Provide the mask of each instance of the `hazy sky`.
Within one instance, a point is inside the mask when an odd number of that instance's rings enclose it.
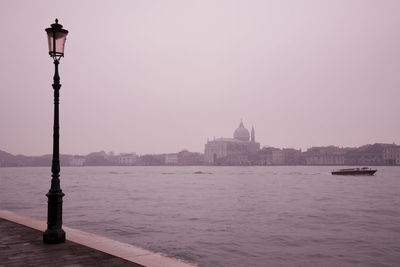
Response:
[[[359,0],[225,1],[191,1],[187,0],[165,1],[32,1],[0,0],[0,149],[15,154],[39,155],[52,152],[53,99],[52,78],[55,66],[49,56],[45,29],[57,18],[69,32],[64,55],[60,65],[61,87],[60,110],[60,153],[84,154],[100,150],[120,152],[155,153],[176,152],[182,149],[203,152],[207,137],[231,137],[241,118],[248,129],[254,124],[257,140],[263,145],[279,147],[305,148],[322,145],[355,146],[377,142],[400,143],[400,0]]]

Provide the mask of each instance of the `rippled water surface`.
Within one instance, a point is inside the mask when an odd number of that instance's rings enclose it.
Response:
[[[61,185],[65,194],[63,216],[65,225],[197,263],[202,266],[400,266],[400,167],[379,167],[376,176],[344,177],[330,175],[331,167],[201,167],[98,167],[62,168]],[[0,208],[46,220],[47,208],[46,194],[50,186],[50,168],[0,168]]]

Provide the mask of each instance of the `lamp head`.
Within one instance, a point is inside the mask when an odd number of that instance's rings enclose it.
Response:
[[[46,29],[48,40],[49,50],[49,54],[54,60],[58,60],[62,57],[64,56],[64,47],[68,31],[62,28],[64,27],[60,24],[58,24],[58,19],[55,19],[55,23],[50,25],[52,26],[51,27]]]

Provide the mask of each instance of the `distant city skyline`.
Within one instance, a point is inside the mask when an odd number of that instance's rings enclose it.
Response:
[[[204,145],[202,151],[197,151],[189,150],[185,148],[179,149],[175,151],[164,151],[145,153],[140,153],[136,151],[121,151],[100,149],[92,151],[85,153],[61,153],[59,154],[66,155],[85,156],[94,153],[105,153],[109,155],[125,155],[134,154],[138,156],[149,155],[158,155],[175,154],[186,151],[196,153],[204,154],[205,150]],[[377,145],[385,145],[383,146],[389,145],[400,146],[400,143],[391,142],[393,143],[387,142],[373,142],[366,144],[362,144],[358,146],[343,146],[330,144],[324,145],[319,145],[305,148],[305,149],[289,147],[287,146],[277,146],[261,145],[259,149],[278,149],[285,150],[283,149],[297,150],[303,152],[317,148],[332,148],[332,147],[340,149],[352,149],[361,148],[366,146]],[[19,153],[13,153],[12,151],[8,151],[4,149],[0,148],[0,152],[5,152],[13,155],[34,156],[32,157],[51,155],[52,153],[51,151],[46,153],[39,154]],[[203,144],[206,145],[210,141],[217,140],[217,141],[226,139],[223,137],[219,137],[214,139],[210,139]]]
[[[69,32],[60,66],[61,85],[60,100],[60,153],[65,154],[87,154],[94,151],[135,152],[139,154],[173,153],[184,149],[203,153],[207,138],[231,137],[241,118],[248,129],[254,124],[257,142],[264,146],[294,148],[303,150],[315,146],[357,147],[365,144],[382,143],[400,143],[400,125],[397,121],[400,95],[400,27],[400,1],[391,0],[379,1],[348,0],[330,1],[318,0],[290,1],[246,1],[242,0],[192,1],[179,0],[167,1],[39,1],[5,0],[0,2],[0,32],[2,40],[0,76],[0,149],[14,154],[37,155],[50,154],[52,150],[52,120],[53,112],[52,87],[53,64],[48,54],[45,29],[57,18]]]
[[[207,142],[204,153],[192,152],[185,150],[173,153],[145,154],[141,155],[134,153],[114,153],[102,151],[93,152],[86,155],[74,155],[60,154],[61,165],[74,167],[87,166],[160,166],[164,165],[175,166],[196,166],[201,165],[232,166],[309,165],[334,165],[361,166],[365,165],[380,166],[384,165],[393,166],[400,166],[400,146],[395,144],[367,144],[360,147],[348,148],[341,148],[333,146],[313,147],[304,151],[288,148],[264,147],[260,149],[259,144],[253,138],[249,139],[249,133],[240,125],[235,132],[234,138],[220,138]],[[52,154],[34,156],[14,155],[0,150],[0,167],[9,167],[50,166]]]

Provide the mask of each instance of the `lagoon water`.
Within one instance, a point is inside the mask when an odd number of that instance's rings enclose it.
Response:
[[[137,167],[127,167],[66,167],[61,169],[61,186],[64,192],[63,221],[65,225],[186,260],[204,266],[400,266],[400,167],[379,167],[376,176],[332,176],[329,172],[333,167],[320,166],[266,167]],[[50,168],[0,168],[0,208],[46,220],[47,208],[46,194],[50,186]]]

